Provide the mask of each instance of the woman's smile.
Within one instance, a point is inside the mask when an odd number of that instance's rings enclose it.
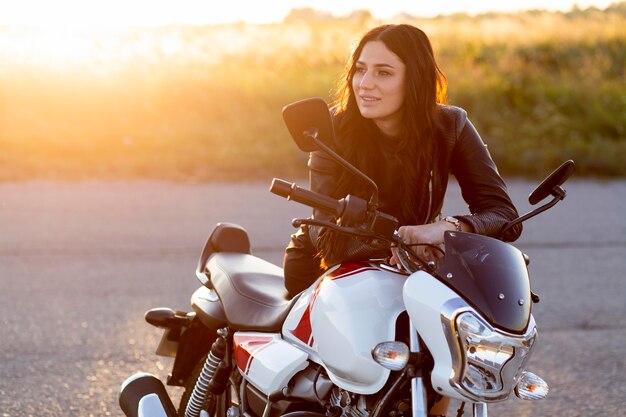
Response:
[[[367,95],[361,95],[359,96],[360,100],[364,103],[361,104],[368,106],[366,105],[371,105],[377,103],[381,101],[379,98],[373,96]]]

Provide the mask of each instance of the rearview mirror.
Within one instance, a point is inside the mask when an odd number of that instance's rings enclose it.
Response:
[[[555,188],[561,185],[571,176],[574,171],[575,165],[572,160],[568,160],[555,170],[530,194],[528,200],[531,205],[534,205],[551,195],[554,195]]]
[[[500,233],[501,238],[505,237],[505,232],[514,226],[527,220],[549,209],[567,196],[566,191],[560,186],[573,174],[575,165],[572,160],[568,160],[553,172],[530,194],[528,200],[531,205],[534,205],[551,195],[554,197],[551,201],[505,224]]]
[[[332,119],[327,103],[322,98],[309,98],[290,104],[283,108],[283,118],[290,133],[299,148],[305,152],[310,152],[320,149],[313,137],[326,144],[330,144],[334,142],[334,131]]]
[[[305,152],[321,151],[328,155],[345,168],[368,183],[372,193],[369,203],[370,210],[375,211],[378,206],[378,187],[374,181],[334,151],[332,146],[335,142],[335,135],[332,118],[327,104],[322,98],[309,98],[287,105],[283,110],[283,118],[290,133],[299,148]]]

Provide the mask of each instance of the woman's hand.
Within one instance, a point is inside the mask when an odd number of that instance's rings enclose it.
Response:
[[[444,220],[424,225],[415,225],[403,226],[398,229],[398,233],[405,243],[409,245],[414,244],[430,244],[436,246],[443,244],[444,232],[448,230],[456,230],[454,225]],[[413,246],[412,249],[418,256],[426,262],[435,261],[443,255],[437,250],[428,246]],[[392,256],[390,260],[390,264],[399,266],[399,262],[396,249],[392,247]]]

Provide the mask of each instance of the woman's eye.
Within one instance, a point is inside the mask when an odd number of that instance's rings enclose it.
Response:
[[[389,72],[385,71],[379,71],[379,75],[384,76],[388,76],[393,75]]]
[[[358,73],[365,73],[366,70],[364,69],[366,68],[358,67],[356,69],[357,74]]]

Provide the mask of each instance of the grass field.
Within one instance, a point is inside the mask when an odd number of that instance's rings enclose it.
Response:
[[[381,22],[361,15],[357,18],[291,21],[272,25],[233,25],[126,30],[114,32],[47,32],[43,30],[0,27],[0,181],[36,178],[69,179],[109,179],[154,178],[181,181],[199,181],[304,176],[306,156],[297,151],[281,121],[281,108],[290,102],[315,95],[328,100],[352,46],[362,31]],[[439,63],[449,80],[449,103],[464,107],[486,142],[503,175],[541,176],[571,157],[577,162],[577,175],[608,177],[626,176],[626,67],[626,1],[605,9],[574,10],[568,13],[528,12],[517,14],[459,15],[422,19],[406,16],[395,19],[418,25],[431,37]]]

